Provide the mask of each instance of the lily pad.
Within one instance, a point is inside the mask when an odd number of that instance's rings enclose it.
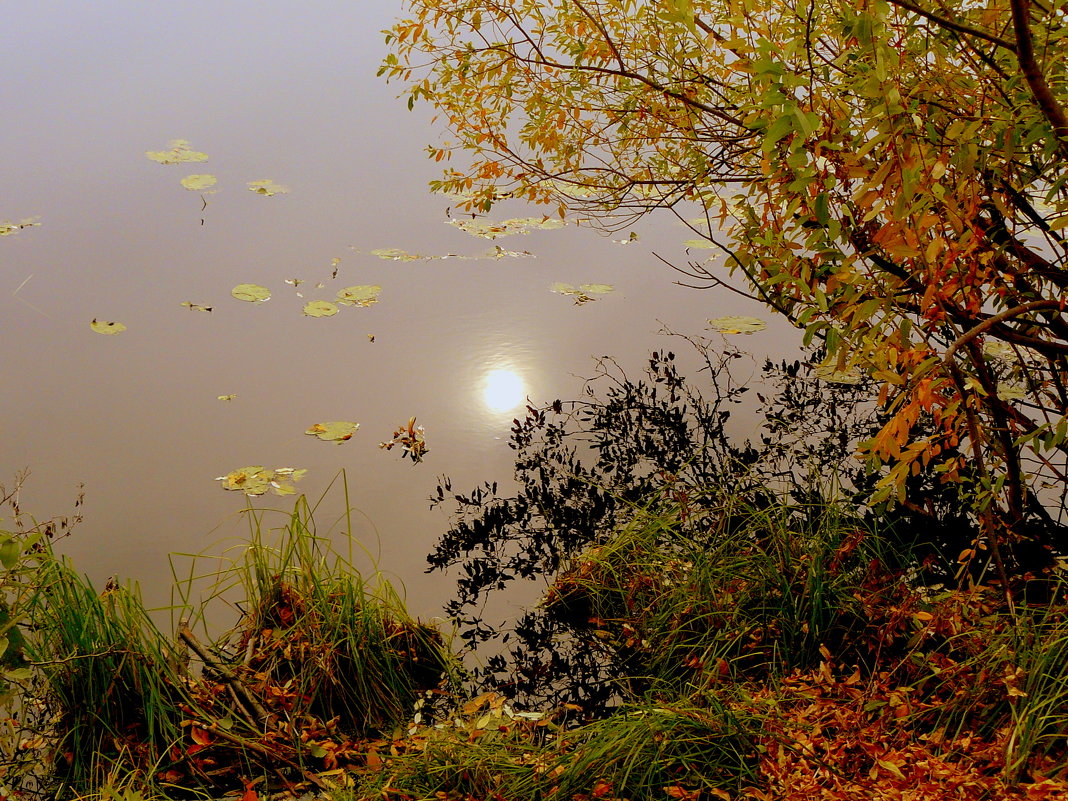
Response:
[[[367,307],[372,305],[378,302],[382,287],[378,285],[360,285],[343,288],[337,292],[336,302],[343,305],[349,305]]]
[[[194,303],[187,301],[182,301],[181,305],[193,311],[198,311],[210,313],[213,309],[213,307]]]
[[[174,164],[190,162],[205,162],[209,159],[206,153],[191,150],[187,140],[175,139],[169,142],[170,151],[145,151],[146,157],[161,164]]]
[[[731,315],[707,320],[710,328],[725,334],[751,334],[766,329],[767,325],[765,321],[755,317]]]
[[[238,395],[232,393],[230,394],[226,394],[217,396],[217,400],[222,401],[230,401],[234,400]]]
[[[520,234],[526,234],[533,230],[550,230],[560,228],[567,224],[563,219],[547,217],[534,217],[514,218],[498,221],[478,219],[468,220],[451,220],[447,223],[473,236],[489,239]]]
[[[16,234],[24,228],[39,226],[38,217],[34,217],[22,219],[18,222],[5,221],[0,224],[0,236],[8,236]]]
[[[410,253],[399,248],[378,248],[370,251],[370,254],[384,260],[405,261],[415,261],[427,259],[424,255]]]
[[[862,383],[864,379],[863,373],[856,369],[837,369],[834,364],[819,365],[814,369],[813,374],[818,379],[831,383],[846,385],[856,385]]]
[[[236,285],[232,290],[231,293],[234,298],[251,303],[264,302],[270,299],[271,295],[268,289],[259,285],[248,283]]]
[[[266,196],[272,196],[278,194],[289,193],[289,188],[276,183],[270,179],[264,179],[257,181],[250,182],[246,185],[250,191]]]
[[[690,249],[713,249],[717,246],[713,242],[707,239],[697,238],[692,238],[684,241],[683,245]]]
[[[556,282],[550,286],[550,291],[556,293],[574,297],[576,305],[581,305],[597,300],[595,296],[607,294],[614,291],[614,286],[606,284],[583,284],[577,287],[568,283]]]
[[[203,191],[208,189],[216,184],[217,180],[215,176],[210,174],[193,174],[182,179],[180,183],[186,189],[192,191]]]
[[[114,335],[127,330],[126,326],[120,322],[97,320],[95,317],[90,324],[90,329],[97,333],[108,335]]]
[[[348,421],[333,421],[315,424],[305,431],[305,434],[315,436],[324,441],[332,441],[339,444],[350,439],[359,428],[361,424]]]
[[[339,310],[335,304],[327,301],[319,300],[307,302],[303,308],[304,315],[312,317],[327,317],[336,315]]]
[[[296,493],[293,483],[300,480],[306,473],[307,469],[279,468],[267,471],[261,464],[237,469],[224,476],[217,477],[216,481],[221,481],[224,490],[233,491],[240,491],[249,496],[258,496],[270,491],[278,495],[288,495]]]

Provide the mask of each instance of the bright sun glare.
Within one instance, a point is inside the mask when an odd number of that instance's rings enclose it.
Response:
[[[517,373],[508,369],[495,369],[487,374],[484,381],[483,400],[486,406],[492,411],[501,412],[509,410],[520,404],[524,400],[525,390],[524,383]]]

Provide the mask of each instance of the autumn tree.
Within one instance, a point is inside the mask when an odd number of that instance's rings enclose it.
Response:
[[[404,83],[410,106],[425,101],[437,109],[450,137],[428,150],[446,169],[434,189],[462,196],[470,209],[485,212],[504,197],[549,205],[551,213],[580,215],[613,229],[654,210],[674,212],[721,255],[679,267],[711,287],[742,275],[753,294],[826,347],[828,371],[862,372],[877,380],[888,422],[861,448],[869,463],[886,471],[875,498],[907,502],[905,477],[930,468],[949,480],[974,477],[976,507],[996,561],[1010,560],[1021,519],[1046,500],[1063,507],[1068,430],[1068,316],[1068,240],[1068,5],[1062,0],[860,0],[846,3],[745,0],[408,0],[410,15],[386,33],[392,49],[381,72]]]

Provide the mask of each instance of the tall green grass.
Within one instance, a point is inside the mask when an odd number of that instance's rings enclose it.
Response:
[[[232,653],[251,654],[246,666],[254,673],[266,673],[274,683],[290,688],[293,716],[309,713],[326,720],[338,718],[344,729],[365,735],[388,730],[409,718],[416,702],[426,691],[434,689],[456,668],[447,643],[437,628],[412,619],[393,585],[379,574],[366,579],[347,557],[337,553],[328,537],[317,535],[312,507],[301,497],[280,531],[267,531],[262,515],[250,515],[252,530],[240,556],[215,577],[220,584],[241,587],[243,615],[236,628],[224,636],[222,646]]]
[[[227,609],[183,608],[176,638],[161,634],[134,586],[111,581],[99,592],[65,560],[44,551],[36,580],[40,589],[27,608],[26,652],[41,691],[40,734],[51,743],[51,766],[57,796],[93,794],[116,786],[116,777],[123,777],[123,787],[169,784],[184,791],[222,792],[264,775],[272,782],[314,781],[314,771],[362,760],[361,739],[393,735],[394,729],[410,720],[418,701],[430,712],[426,694],[438,693],[456,669],[446,638],[434,627],[411,618],[395,588],[377,573],[370,581],[316,532],[312,506],[302,496],[277,530],[265,527],[265,512],[249,509],[250,535],[237,557],[203,577],[211,583],[205,594],[217,607],[226,599],[242,611],[235,627],[215,639],[202,624]],[[191,599],[191,588],[184,586],[181,595]]]
[[[136,587],[112,582],[102,591],[98,591],[64,559],[56,558],[42,562],[39,579],[41,590],[29,610],[33,635],[27,638],[27,655],[43,676],[47,707],[53,711],[52,732],[58,737],[53,764],[57,777],[74,788],[87,788],[103,783],[119,763],[158,765],[166,762],[168,750],[183,737],[181,723],[193,701],[186,672],[171,641],[159,633],[142,604]]]
[[[855,646],[855,636],[867,624],[858,589],[866,582],[885,582],[887,591],[903,587],[903,579],[871,572],[882,564],[880,537],[834,504],[757,506],[729,497],[723,506],[709,514],[705,532],[695,539],[692,525],[682,528],[673,509],[644,509],[603,543],[580,554],[556,580],[545,600],[547,612],[567,619],[578,633],[616,662],[630,692],[644,687],[673,698],[729,677],[777,676],[818,663],[825,648],[843,657],[870,661],[872,653]]]

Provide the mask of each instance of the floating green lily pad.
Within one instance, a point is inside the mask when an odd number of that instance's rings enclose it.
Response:
[[[684,241],[683,245],[688,248],[693,249],[713,249],[717,246],[713,242],[707,239],[699,238],[692,238]]]
[[[751,334],[766,329],[767,325],[765,321],[755,317],[731,315],[707,320],[710,328],[725,334]]]
[[[614,286],[606,284],[582,284],[577,287],[568,283],[556,282],[550,286],[550,291],[556,293],[574,297],[576,305],[582,305],[596,300],[597,296],[607,294],[614,291]]]
[[[181,305],[193,311],[199,311],[208,313],[212,312],[213,307],[194,303],[187,301],[182,301]]]
[[[863,382],[864,376],[862,372],[854,368],[840,370],[831,364],[817,366],[813,372],[814,377],[827,382],[845,385],[856,385]]]
[[[222,401],[230,401],[234,400],[238,395],[232,393],[230,394],[226,394],[217,396],[217,400]]]
[[[307,302],[303,308],[304,315],[312,317],[327,317],[336,315],[339,310],[335,304],[327,301],[319,300]]]
[[[495,221],[479,219],[467,220],[449,220],[449,224],[473,236],[489,239],[520,234],[526,234],[533,230],[551,230],[560,228],[566,225],[565,221],[558,218],[548,217],[526,217]]]
[[[170,151],[145,151],[146,157],[161,164],[174,164],[190,162],[204,162],[209,159],[206,153],[191,150],[187,140],[175,139],[169,142]]]
[[[22,219],[18,222],[5,221],[0,224],[0,236],[8,236],[16,234],[24,228],[39,226],[38,217],[34,217]]]
[[[95,317],[90,324],[90,329],[99,334],[112,335],[117,334],[127,330],[126,326],[120,322],[97,320]]]
[[[324,441],[332,441],[339,444],[350,439],[359,428],[361,424],[349,421],[332,421],[315,424],[305,431],[305,434],[315,436]]]
[[[216,480],[221,481],[224,490],[233,491],[240,491],[249,496],[258,496],[270,491],[278,495],[289,495],[295,493],[294,482],[299,481],[306,473],[307,469],[279,468],[267,471],[261,464],[237,469],[224,476],[217,477]]]
[[[382,289],[381,285],[359,285],[343,288],[337,292],[336,302],[343,305],[349,305],[367,307],[377,303]]]
[[[271,295],[270,291],[266,288],[259,285],[248,283],[236,285],[231,291],[231,295],[236,299],[251,303],[264,302],[270,299]]]
[[[288,193],[289,191],[288,187],[276,183],[270,179],[265,179],[257,181],[250,182],[246,185],[250,191],[266,196]]]
[[[186,189],[192,191],[203,191],[213,186],[217,183],[216,176],[209,174],[193,174],[181,179],[181,185]]]
[[[370,254],[384,260],[405,261],[415,261],[427,259],[424,255],[410,253],[399,248],[378,248],[370,251]]]

